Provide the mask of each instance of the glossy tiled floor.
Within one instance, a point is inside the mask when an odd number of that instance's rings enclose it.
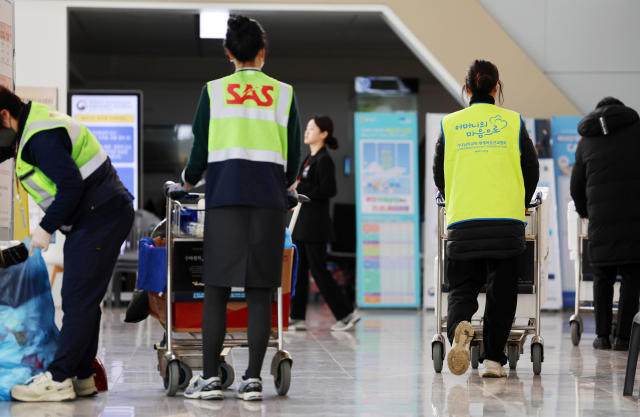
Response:
[[[157,361],[153,346],[163,335],[160,326],[151,319],[136,325],[123,324],[124,310],[105,310],[99,355],[106,366],[111,390],[95,398],[55,404],[0,403],[0,416],[99,416],[108,417],[176,416],[185,417],[216,416],[337,416],[424,416],[535,415],[587,416],[640,415],[640,405],[636,397],[621,397],[627,353],[592,350],[593,319],[587,316],[582,344],[573,348],[569,337],[568,314],[548,313],[543,315],[543,336],[545,340],[545,358],[541,376],[534,376],[527,346],[516,371],[509,371],[508,379],[490,380],[482,379],[477,370],[456,377],[446,370],[440,375],[433,371],[430,343],[435,331],[435,319],[432,312],[365,311],[356,331],[351,333],[333,333],[327,330],[333,321],[327,308],[314,307],[309,314],[309,332],[287,332],[285,342],[294,359],[292,386],[288,397],[277,396],[267,368],[274,351],[268,352],[263,375],[266,382],[263,403],[244,403],[235,399],[235,386],[228,390],[224,402],[187,401],[181,396],[166,398],[156,367]],[[239,374],[246,368],[246,351],[237,348],[230,358]]]

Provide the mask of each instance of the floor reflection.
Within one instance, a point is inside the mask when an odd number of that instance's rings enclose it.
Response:
[[[107,370],[110,390],[94,398],[65,403],[0,403],[0,417],[69,417],[73,416],[112,417],[298,416],[477,416],[640,416],[640,407],[637,397],[622,397],[626,357],[625,352],[595,351],[590,345],[595,335],[584,333],[581,345],[574,348],[564,324],[570,314],[544,314],[542,318],[542,334],[545,340],[545,356],[541,376],[533,376],[528,343],[515,370],[508,370],[508,379],[485,379],[481,377],[482,366],[461,376],[453,375],[445,368],[442,374],[434,373],[431,355],[431,340],[435,331],[435,318],[432,311],[365,311],[354,332],[331,332],[330,327],[334,322],[331,312],[325,307],[314,306],[307,317],[309,332],[287,332],[284,337],[285,347],[293,356],[292,383],[288,396],[281,397],[276,394],[269,367],[274,350],[268,350],[262,374],[264,382],[264,402],[246,403],[236,399],[237,382],[225,392],[225,400],[220,402],[189,400],[180,395],[167,398],[157,368],[157,357],[152,344],[162,337],[162,328],[153,320],[131,325],[122,323],[122,310],[105,310],[99,355]],[[240,376],[246,368],[248,359],[247,349],[234,349],[228,359]]]

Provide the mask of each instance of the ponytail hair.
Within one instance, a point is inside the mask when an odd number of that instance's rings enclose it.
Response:
[[[475,60],[469,67],[465,79],[465,86],[462,87],[463,100],[467,89],[471,92],[471,96],[480,95],[489,95],[498,85],[498,90],[497,94],[499,103],[502,104],[503,100],[503,84],[499,77],[499,72],[497,66],[488,60]]]
[[[333,136],[334,130],[334,126],[332,121],[330,117],[326,115],[317,115],[312,118],[320,130],[320,132],[327,132],[327,136],[325,140],[325,145],[329,147],[329,149],[336,150],[339,146],[338,140]]]

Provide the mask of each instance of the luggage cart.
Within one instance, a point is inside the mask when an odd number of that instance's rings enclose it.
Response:
[[[574,313],[570,318],[570,331],[572,344],[575,346],[579,345],[584,328],[581,313],[594,311],[594,297],[593,278],[594,270],[590,264],[587,250],[588,240],[588,227],[589,223],[588,219],[581,219],[575,209],[574,202],[569,202],[567,207],[568,225],[568,243],[570,254],[570,259],[574,261],[575,287],[576,292]],[[621,283],[618,277],[614,285],[613,314],[612,328],[610,337],[612,343],[615,336],[617,325],[617,305],[619,301]]]
[[[525,234],[527,243],[527,251],[523,254],[521,273],[531,278],[530,284],[520,284],[518,292],[518,304],[514,321],[505,349],[510,369],[516,369],[520,355],[524,353],[524,346],[529,335],[533,335],[531,342],[531,358],[534,374],[539,375],[541,371],[541,365],[544,360],[544,341],[540,334],[540,310],[548,296],[548,272],[547,268],[549,248],[549,233],[548,214],[549,210],[548,187],[539,187],[536,191],[534,200],[528,207],[526,218]],[[436,201],[439,207],[438,224],[439,239],[438,244],[438,255],[435,260],[434,272],[436,293],[435,298],[435,309],[438,333],[432,338],[432,356],[435,370],[438,374],[442,371],[446,353],[446,315],[448,304],[448,285],[446,281],[446,243],[447,239],[445,202],[439,193]],[[479,309],[472,319],[475,335],[470,347],[471,365],[474,370],[479,367],[479,358],[483,351],[482,337],[483,331],[483,314],[485,306],[486,296],[483,288],[478,298]],[[516,319],[528,319],[528,324],[516,324]]]
[[[185,209],[196,211],[205,211],[194,204],[183,204],[167,196],[166,217],[165,221],[167,242],[166,249],[167,278],[165,294],[149,293],[150,311],[151,315],[158,320],[165,330],[165,336],[162,342],[155,345],[158,358],[158,370],[164,382],[166,396],[174,396],[179,389],[186,389],[195,370],[201,370],[203,366],[202,340],[198,335],[201,331],[202,303],[185,303],[174,302],[173,279],[173,245],[180,241],[202,242],[202,237],[185,236],[180,227],[180,212]],[[292,356],[284,349],[283,332],[288,325],[284,321],[288,314],[290,300],[284,298],[290,296],[293,249],[285,249],[284,259],[288,269],[283,268],[283,283],[287,288],[279,287],[276,291],[276,306],[272,306],[273,325],[268,347],[277,349],[271,363],[271,374],[274,378],[276,390],[279,395],[286,395],[290,386],[291,378]],[[223,390],[231,386],[235,378],[235,370],[225,361],[232,348],[249,346],[246,338],[238,338],[234,333],[239,332],[246,333],[246,323],[242,329],[235,324],[228,331],[221,354],[220,372]],[[310,201],[306,196],[298,195],[298,204],[294,211],[289,227],[292,232],[297,220],[301,204]],[[186,194],[185,199],[198,200],[203,198],[204,194]],[[178,338],[172,333],[181,333],[190,336]],[[187,320],[181,320],[180,314],[188,315]],[[198,304],[198,308],[193,307]]]

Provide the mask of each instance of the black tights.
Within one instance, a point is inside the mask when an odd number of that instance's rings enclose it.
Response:
[[[203,347],[203,378],[208,379],[214,376],[218,376],[220,363],[220,356],[226,334],[226,308],[232,288],[206,285],[204,303],[202,325]],[[274,289],[266,288],[246,288],[245,290],[249,313],[247,334],[249,349],[249,364],[246,374],[246,378],[259,378],[268,343],[271,330],[271,297]]]

